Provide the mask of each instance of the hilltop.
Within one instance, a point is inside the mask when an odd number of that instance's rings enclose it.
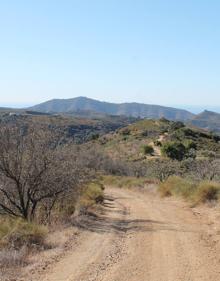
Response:
[[[205,110],[205,111],[193,117],[192,121],[191,119],[191,124],[195,125],[195,126],[203,128],[208,130],[215,131],[219,133],[220,133],[220,114],[210,111]]]

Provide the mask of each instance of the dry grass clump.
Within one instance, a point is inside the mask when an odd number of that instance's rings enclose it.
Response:
[[[195,194],[195,202],[198,203],[205,203],[209,201],[216,201],[219,199],[220,195],[220,184],[215,182],[209,181],[202,181],[198,186],[197,190]]]
[[[175,195],[184,197],[185,198],[190,199],[192,198],[196,188],[196,185],[192,182],[190,181],[177,176],[171,176],[164,182],[160,184],[159,190],[161,194],[163,197]]]
[[[17,219],[9,217],[0,217],[0,266],[1,270],[8,269],[12,267],[18,267],[23,266],[27,263],[27,259],[30,252],[34,249],[41,249],[45,248],[46,244],[45,240],[47,233],[47,228],[36,224],[25,221],[22,219]]]
[[[25,221],[22,219],[18,219],[7,217],[3,217],[1,218],[0,219],[0,249],[2,248],[6,248],[19,249],[24,246],[33,247],[31,246],[38,247],[42,247],[44,246],[45,238],[47,233],[47,229],[45,226],[39,225]]]
[[[96,204],[102,203],[104,200],[104,187],[101,183],[97,182],[93,182],[89,184],[88,185],[82,195],[80,201],[80,207],[85,208],[87,208]]]
[[[215,182],[211,181],[201,181],[200,183],[196,183],[186,179],[176,176],[170,176],[165,182],[161,183],[159,187],[159,191],[163,197],[176,195],[174,196],[180,196],[196,204],[204,203],[212,201],[217,201],[220,197],[220,183]]]

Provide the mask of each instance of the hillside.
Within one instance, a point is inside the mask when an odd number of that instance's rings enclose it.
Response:
[[[185,121],[194,117],[194,115],[188,111],[174,108],[161,106],[157,105],[152,105],[137,103],[124,103],[120,104],[104,102],[99,101],[91,99],[84,97],[78,97],[71,99],[56,99],[48,101],[32,107],[29,109],[32,110],[50,113],[69,113],[79,111],[89,111],[111,115],[122,115],[135,117],[146,118],[158,119],[162,117],[172,120],[180,120]]]
[[[195,116],[193,118],[191,121],[191,124],[198,127],[213,131],[220,133],[220,114],[218,113],[213,112],[209,111],[205,110],[207,111],[202,112],[202,113]]]
[[[17,112],[11,112],[0,112],[0,124],[6,123],[7,124],[12,124],[19,123],[24,125],[27,124],[36,126],[42,128],[46,130],[49,129],[62,135],[63,141],[67,142],[82,143],[98,137],[126,126],[136,121],[136,119],[127,117],[119,116],[96,116],[96,119],[92,119],[79,117],[56,115],[45,114],[38,112],[33,111]]]
[[[137,162],[144,162],[152,159],[163,158],[161,151],[162,147],[169,143],[181,143],[186,147],[190,147],[190,153],[192,154],[186,157],[195,157],[199,159],[214,157],[220,158],[220,137],[207,132],[204,130],[185,125],[181,122],[175,122],[164,119],[158,120],[141,120],[126,127],[118,130],[116,132],[108,134],[100,138],[99,142],[103,147],[104,151],[108,153],[113,159],[123,159],[124,161]],[[153,151],[149,153],[145,150],[148,146],[152,147]]]

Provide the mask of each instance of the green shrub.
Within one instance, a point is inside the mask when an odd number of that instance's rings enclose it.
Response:
[[[158,140],[155,140],[154,143],[155,146],[157,146],[161,147],[162,146],[162,142]]]
[[[92,139],[90,140],[95,140],[99,139],[100,135],[97,133],[93,133],[95,134],[92,134],[90,138]]]
[[[198,132],[187,127],[183,128],[182,128],[178,131],[181,131],[184,136],[187,137],[193,138],[197,138],[199,133]]]
[[[191,140],[186,140],[184,143],[185,146],[187,150],[194,149],[196,150],[197,148],[197,143]]]
[[[143,153],[146,155],[149,154],[147,155],[152,155],[154,152],[154,148],[150,145],[144,145],[142,149],[143,149]]]
[[[149,135],[148,130],[144,130],[141,134],[141,136],[146,137]]]
[[[208,201],[212,201],[217,200],[219,199],[220,191],[220,184],[215,182],[208,181],[204,181],[200,183],[197,189],[197,191],[195,195],[195,202],[198,203],[204,203]]]
[[[185,127],[184,123],[180,121],[176,121],[176,122],[171,123],[170,128],[171,131],[173,131],[184,128]]]
[[[186,147],[180,142],[168,142],[163,145],[161,150],[162,154],[172,159],[172,160],[176,160],[181,161],[183,160],[187,152]]]

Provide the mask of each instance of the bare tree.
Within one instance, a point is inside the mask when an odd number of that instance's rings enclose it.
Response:
[[[55,201],[59,197],[74,191],[77,187],[86,177],[86,171],[77,166],[76,155],[74,156],[69,148],[59,146],[57,139],[51,133],[31,127],[26,127],[19,125],[3,126],[0,129],[0,214],[8,214],[17,217],[21,217],[27,220],[31,220],[35,218],[36,211],[40,204],[48,202],[53,206]]]

